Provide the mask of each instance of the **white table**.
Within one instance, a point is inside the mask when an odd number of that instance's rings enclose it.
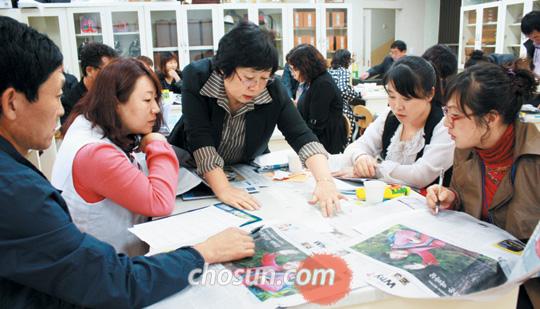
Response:
[[[355,90],[360,92],[363,98],[366,102],[366,107],[374,116],[382,114],[388,110],[388,96],[382,85],[376,85],[372,83],[367,83],[365,84],[360,84],[354,87]]]
[[[331,308],[345,307],[350,308],[433,308],[470,308],[487,307],[491,309],[500,308],[515,308],[518,288],[494,300],[487,302],[477,302],[461,300],[424,300],[400,298],[386,294],[370,286],[366,286],[351,292],[348,296],[331,306]],[[253,213],[267,220],[283,219],[294,223],[295,219],[310,222],[318,220],[325,220],[313,206],[306,207],[306,200],[309,195],[307,189],[310,186],[306,183],[296,185],[282,184],[274,187],[262,188],[260,193],[255,195],[263,207]],[[208,199],[185,202],[178,198],[173,214],[179,213],[220,202],[216,199]],[[185,300],[181,293],[189,293],[193,291],[183,291],[152,306],[152,308],[171,308],[186,307]],[[322,308],[311,303],[297,307],[302,308]],[[190,299],[191,305],[197,308],[197,299]],[[238,303],[238,308],[245,306]]]

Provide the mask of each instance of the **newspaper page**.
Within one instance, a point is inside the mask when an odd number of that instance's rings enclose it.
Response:
[[[414,211],[384,218],[367,228],[363,224],[354,228],[367,235],[354,241],[348,247],[357,257],[350,262],[362,272],[366,281],[372,285],[388,293],[399,296],[417,298],[451,297],[468,295],[491,289],[506,284],[519,284],[509,280],[513,277],[512,271],[520,262],[523,245],[509,233],[492,225],[476,219],[462,212],[444,211],[435,216],[423,208]],[[530,258],[527,277],[532,276],[535,270],[540,264],[537,260]]]
[[[341,257],[351,254],[349,251],[341,249],[346,240],[350,240],[348,236],[337,231],[318,233],[311,229],[297,224],[285,223],[278,223],[261,230],[255,239],[256,251],[253,257],[229,263],[223,265],[234,274],[238,274],[238,270],[242,270],[241,275],[237,276],[242,283],[256,298],[262,304],[270,304],[274,307],[293,306],[302,304],[306,302],[294,282],[296,271],[303,260],[316,253],[330,253]],[[350,288],[355,289],[366,285],[366,281],[353,279]]]

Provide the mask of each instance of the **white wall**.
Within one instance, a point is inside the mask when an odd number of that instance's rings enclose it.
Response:
[[[371,47],[372,51],[380,47],[380,46],[393,39],[395,35],[395,10],[387,9],[373,9],[371,16]]]
[[[422,54],[425,49],[437,43],[438,39],[440,0],[345,0],[346,3],[352,3],[352,23],[354,40],[350,50],[361,56],[363,35],[362,24],[363,8],[400,8],[396,12],[396,39],[400,39],[406,42],[408,46],[409,53],[417,55]]]

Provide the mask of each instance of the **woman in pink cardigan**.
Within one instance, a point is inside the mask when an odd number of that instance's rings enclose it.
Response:
[[[172,211],[175,203],[175,189],[177,184],[179,164],[173,150],[162,135],[156,132],[160,126],[162,117],[158,103],[160,96],[160,84],[154,73],[139,61],[131,59],[120,59],[104,67],[94,86],[82,100],[77,104],[65,125],[65,136],[59,151],[53,171],[52,182],[55,187],[61,190],[74,221],[81,230],[113,245],[117,250],[132,256],[146,253],[146,249],[143,243],[127,230],[135,224],[147,221],[148,217],[169,215]],[[144,152],[146,162],[137,163],[133,155],[137,151]]]

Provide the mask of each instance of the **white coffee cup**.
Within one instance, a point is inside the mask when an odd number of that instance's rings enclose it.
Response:
[[[384,192],[387,184],[385,182],[377,180],[371,180],[369,181],[364,181],[364,185],[366,196],[366,202],[370,204],[374,204],[382,202],[384,198]]]
[[[292,173],[297,173],[302,171],[303,170],[301,161],[300,160],[299,156],[295,153],[292,153],[288,154],[288,159],[289,171]]]

